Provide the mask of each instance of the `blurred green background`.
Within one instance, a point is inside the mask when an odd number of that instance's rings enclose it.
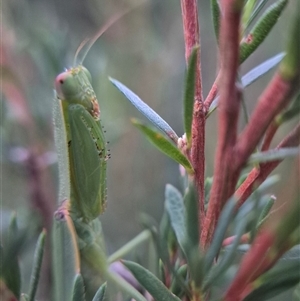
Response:
[[[108,162],[108,204],[106,212],[101,217],[108,250],[110,254],[140,231],[139,215],[142,211],[151,215],[158,221],[162,213],[165,183],[170,183],[179,187],[178,165],[159,153],[130,123],[131,116],[143,118],[109,82],[108,76],[118,79],[136,93],[168,122],[179,135],[183,135],[182,116],[182,101],[185,70],[184,47],[180,2],[172,0],[150,0],[132,11],[117,22],[97,41],[88,54],[84,64],[91,72],[94,86],[101,108],[101,118],[105,128],[112,158]],[[136,2],[113,0],[23,0],[3,0],[2,5],[1,58],[2,74],[1,124],[1,226],[5,226],[11,211],[16,211],[21,224],[27,225],[29,220],[36,225],[49,227],[53,212],[57,206],[58,176],[53,138],[52,115],[54,80],[56,75],[72,64],[75,51],[82,40],[91,36],[115,14],[134,6]],[[217,48],[209,8],[209,1],[199,1],[203,89],[206,96],[215,78],[217,67]],[[242,66],[241,75],[266,59],[284,50],[290,10],[289,5],[265,42]],[[212,176],[214,154],[217,136],[216,114],[212,114],[207,123],[206,152],[207,175]],[[246,90],[245,97],[249,111],[253,108],[259,95],[272,76],[272,71]],[[279,131],[274,143],[279,141],[292,125],[288,124]],[[275,171],[288,171],[293,161],[289,160]],[[285,181],[271,191],[276,193],[280,192],[284,186]],[[46,219],[40,212],[48,212]],[[241,116],[241,128],[245,122]]]

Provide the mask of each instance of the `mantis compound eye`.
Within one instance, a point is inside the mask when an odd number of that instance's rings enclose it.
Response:
[[[55,80],[55,88],[59,98],[63,100],[67,99],[77,94],[78,92],[78,85],[74,77],[71,72],[67,71],[58,75]]]

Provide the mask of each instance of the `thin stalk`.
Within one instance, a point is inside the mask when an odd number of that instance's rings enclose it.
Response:
[[[198,215],[200,220],[199,227],[201,228],[204,221],[205,213],[204,205],[205,197],[204,185],[205,177],[205,112],[203,103],[201,69],[200,56],[200,47],[198,48],[195,87],[195,92],[193,113],[191,159],[195,172],[194,180],[198,191],[199,211]],[[185,56],[187,64],[194,47],[200,45],[200,34],[198,18],[197,0],[181,0],[181,5],[183,25],[185,46]]]
[[[108,263],[111,263],[118,260],[122,258],[127,254],[146,241],[151,238],[151,232],[148,230],[144,230],[134,238],[108,257]]]
[[[236,83],[236,79],[238,74],[239,58],[239,39],[240,17],[242,9],[242,1],[233,0],[229,1],[223,1],[222,14],[220,29],[220,61],[221,67],[219,85],[218,89],[220,94],[218,120],[218,142],[214,167],[214,179],[211,191],[209,203],[205,220],[204,227],[201,234],[201,243],[206,248],[210,245],[213,234],[222,208],[229,196],[233,194],[237,178],[231,167],[232,166],[233,152],[237,136],[237,124],[239,112],[239,107],[241,92]]]

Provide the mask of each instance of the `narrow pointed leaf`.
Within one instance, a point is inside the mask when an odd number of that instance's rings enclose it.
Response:
[[[186,242],[190,249],[199,247],[199,229],[198,210],[198,199],[196,189],[194,183],[191,181],[189,184],[188,188],[185,195],[184,196],[184,202],[186,209],[186,215],[185,219],[186,229]]]
[[[279,70],[280,74],[284,79],[288,81],[292,81],[297,80],[297,76],[299,81],[300,57],[300,37],[299,33],[300,23],[300,8],[299,1],[295,1],[292,7],[293,9],[291,18],[292,20],[289,32],[288,33],[288,42],[286,51],[286,55],[280,65]],[[296,83],[296,87],[298,87],[297,85]]]
[[[245,31],[245,27],[246,28],[249,21],[253,13],[255,5],[257,1],[258,0],[247,0],[244,7],[242,16],[242,20],[241,20],[243,31]]]
[[[185,215],[185,208],[182,195],[181,194],[175,187],[170,184],[166,184],[165,195],[165,207],[169,215],[171,225],[173,230],[174,230],[178,243],[183,251],[185,251],[186,236]]]
[[[158,237],[156,241],[158,242],[158,249],[157,251],[158,255],[164,264],[167,265],[169,264],[169,260],[170,254],[174,254],[174,253],[177,249],[178,245],[176,236],[172,227],[171,224],[169,215],[166,209],[165,209],[162,216],[160,225],[159,226],[159,232]]]
[[[54,285],[54,301],[71,300],[72,296],[75,276],[79,273],[80,269],[79,253],[74,225],[67,211],[63,209],[59,209],[55,214],[52,236],[53,248],[53,263]]]
[[[282,160],[286,158],[291,157],[298,155],[300,151],[300,147],[293,147],[289,148],[284,148],[274,149],[262,152],[256,153],[250,156],[249,161],[248,159],[248,164],[252,164],[263,163],[273,161]]]
[[[14,295],[18,299],[20,298],[21,290],[21,274],[19,262],[19,257],[20,253],[23,249],[27,242],[27,234],[26,230],[19,230],[17,224],[16,215],[14,212],[11,216],[9,226],[6,230],[1,233],[0,252],[0,286],[2,285],[6,291]]]
[[[220,9],[219,5],[218,0],[211,0],[211,8],[213,23],[215,35],[217,39],[217,42],[219,39],[219,35],[220,17]]]
[[[83,279],[81,275],[79,274],[77,274],[75,278],[74,283],[73,292],[72,301],[85,301],[85,289]]]
[[[148,270],[136,263],[129,261],[122,261],[123,263],[131,272],[136,278],[139,282],[152,296],[155,300],[172,301],[180,301],[180,299],[170,292],[160,280]]]
[[[118,81],[112,78],[108,78],[113,84],[131,103],[139,111],[156,127],[162,131],[171,139],[176,143],[177,143],[178,137],[174,130],[173,130],[167,122],[163,119],[151,108],[143,101],[133,92],[128,88],[124,85]]]
[[[262,210],[258,219],[257,225],[256,228],[258,230],[266,220],[268,218],[270,210],[271,210],[276,200],[277,199],[273,196],[271,196],[269,200],[267,202]]]
[[[185,83],[184,107],[184,126],[187,139],[188,148],[192,147],[191,146],[192,127],[193,113],[194,100],[195,90],[195,82],[196,74],[197,60],[197,56],[199,49],[199,47],[194,47],[190,56],[188,66],[186,78]]]
[[[57,152],[57,156],[59,173],[59,193],[58,200],[61,201],[70,198],[70,175],[69,162],[68,149],[66,148],[67,142],[67,138],[65,125],[65,121],[63,115],[61,104],[57,99],[55,94],[53,106],[53,113],[54,133],[55,143]]]
[[[46,234],[45,230],[43,230],[38,239],[37,245],[35,250],[33,267],[31,277],[29,289],[28,300],[30,301],[34,301],[36,293],[39,280],[42,263],[43,256],[45,245],[45,240]]]
[[[227,228],[232,219],[233,216],[236,203],[234,198],[230,199],[232,200],[229,200],[223,209],[216,228],[213,239],[212,243],[205,256],[204,261],[204,273],[207,273],[211,267],[214,259],[218,254],[222,245],[223,240],[224,240]]]
[[[282,12],[289,0],[279,0],[268,8],[268,9],[258,21],[254,27],[245,39],[240,46],[240,63],[243,63],[257,48],[264,40],[267,36],[273,27],[276,23]]]
[[[243,87],[246,87],[253,83],[276,66],[278,64],[281,62],[285,55],[283,52],[276,55],[265,61],[251,70],[246,74],[242,77],[242,83]]]
[[[250,26],[254,20],[262,10],[265,5],[266,5],[269,0],[261,0],[257,5],[253,11],[253,12],[250,17],[245,27],[245,31],[244,29],[245,32]]]
[[[166,280],[165,270],[165,266],[162,260],[160,259],[159,258],[158,271],[159,278],[164,284]]]
[[[105,296],[107,285],[106,281],[105,283],[101,285],[101,286],[96,293],[92,301],[104,301],[105,297]]]
[[[189,161],[174,144],[169,141],[168,139],[155,129],[151,127],[150,127],[136,119],[132,119],[132,123],[142,131],[150,141],[151,142],[162,152],[184,167],[189,174],[193,174],[194,172],[190,162]]]

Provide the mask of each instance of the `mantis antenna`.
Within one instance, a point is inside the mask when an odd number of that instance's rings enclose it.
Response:
[[[99,38],[115,23],[122,17],[128,13],[133,10],[133,7],[122,12],[117,14],[109,19],[103,27],[101,27],[99,31],[95,34],[93,38],[87,38],[83,40],[77,49],[74,57],[74,61],[73,63],[75,67],[77,64],[77,58],[79,53],[83,48],[85,46],[88,44],[87,48],[83,55],[82,60],[81,58],[80,64],[82,64],[86,56],[91,48],[97,40]]]

